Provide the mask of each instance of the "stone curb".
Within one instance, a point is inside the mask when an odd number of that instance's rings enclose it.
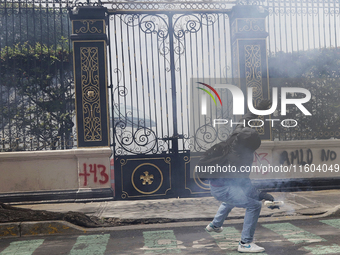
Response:
[[[70,223],[65,221],[40,221],[42,222],[36,221],[38,222],[23,222],[20,224],[21,230],[20,232],[21,236],[29,236],[44,235],[75,234],[83,234],[88,233],[86,229]]]
[[[130,225],[111,227],[89,228],[81,227],[65,221],[46,221],[24,222],[4,223],[0,223],[0,239],[3,238],[24,237],[46,235],[77,235],[82,234],[103,232],[108,231],[119,230],[122,228],[140,228],[136,226],[150,227],[156,223],[164,224],[171,223],[207,222],[212,220],[211,216],[202,218],[186,218],[182,219],[160,218],[154,219],[144,218],[136,219],[122,219],[123,222],[132,224]],[[300,219],[321,218],[335,216],[340,216],[340,205],[328,210],[324,213],[309,214],[298,213],[294,216],[288,216],[284,214],[260,215],[261,222],[267,221],[279,221],[291,219]],[[229,220],[236,220],[243,219],[243,216],[237,216],[233,217],[230,217]]]
[[[19,228],[20,223],[15,223],[16,222],[12,223],[1,223],[0,226],[0,238],[7,237],[20,237],[20,226]]]
[[[45,235],[53,235],[82,234],[86,234],[88,231],[88,229],[81,227],[75,225],[65,221],[38,221],[34,222],[24,222],[4,223],[0,223],[0,238],[19,237],[23,237]]]
[[[336,216],[340,216],[340,205],[337,206],[327,211],[324,215],[324,217]]]

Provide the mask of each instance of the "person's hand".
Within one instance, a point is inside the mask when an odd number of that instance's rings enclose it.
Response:
[[[269,100],[262,100],[258,105],[256,108],[259,110],[265,110],[269,109],[271,105],[271,101]]]
[[[274,197],[271,195],[267,193],[262,191],[261,193],[260,191],[259,198],[260,200],[264,200],[262,199],[269,201],[274,201]]]

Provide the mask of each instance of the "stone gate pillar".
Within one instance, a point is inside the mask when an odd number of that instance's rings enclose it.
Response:
[[[269,93],[269,81],[267,61],[267,50],[266,39],[268,35],[265,25],[265,19],[268,14],[266,10],[259,6],[255,5],[237,5],[232,8],[230,16],[232,51],[232,70],[234,83],[240,87],[246,97],[248,87],[253,87],[253,100],[255,107],[261,100],[270,98]],[[267,140],[271,140],[271,133],[270,122],[264,120],[264,126],[257,129],[262,139]],[[259,124],[252,123],[252,125],[257,125]],[[264,119],[261,115],[260,119]]]
[[[78,147],[101,147],[110,145],[109,138],[107,79],[106,42],[107,42],[106,27],[106,8],[99,6],[80,6],[73,8],[70,12],[70,18],[72,22],[72,32],[71,37],[73,48],[74,74],[74,78],[76,97],[77,137]]]

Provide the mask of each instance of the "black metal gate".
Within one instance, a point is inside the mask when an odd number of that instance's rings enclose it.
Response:
[[[194,77],[205,77],[214,78],[231,76],[230,63],[231,61],[228,12],[227,5],[222,3],[212,3],[204,7],[206,11],[198,13],[195,9],[203,8],[189,3],[181,8],[186,8],[190,11],[165,11],[161,12],[130,10],[139,7],[132,3],[124,5],[125,11],[114,10],[123,7],[113,6],[109,16],[109,63],[111,96],[111,122],[113,126],[111,135],[113,143],[116,191],[116,199],[123,199],[180,197],[204,193],[209,194],[208,184],[197,179],[190,177],[189,168],[207,144],[226,138],[226,133],[209,130],[189,134],[189,89],[190,79]],[[147,8],[159,8],[157,2]]]

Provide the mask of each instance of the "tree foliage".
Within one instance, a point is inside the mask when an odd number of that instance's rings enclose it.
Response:
[[[66,9],[50,9],[32,5],[1,3],[0,8],[0,129],[0,150],[5,151],[37,149],[56,149],[73,145],[60,146],[61,141],[67,140],[72,136],[74,99],[74,88],[72,76],[72,57],[67,39],[69,26],[67,13]]]
[[[68,51],[59,47],[56,49],[37,43],[34,47],[25,43],[23,44],[17,44],[12,47],[6,47],[1,51],[0,72],[0,79],[2,99],[2,103],[0,103],[0,112],[3,123],[3,128],[7,129],[7,136],[21,139],[30,139],[34,138],[36,143],[39,141],[42,147],[48,147],[54,150],[57,146],[57,141],[63,137],[69,137],[72,133],[73,121],[72,123],[73,92],[73,86],[71,74],[71,57]],[[14,143],[9,150],[26,149],[21,146],[19,149]]]
[[[339,116],[340,112],[340,104],[338,99],[340,94],[340,50],[336,49],[324,49],[320,50],[314,50],[301,52],[285,53],[279,53],[269,58],[270,87],[300,87],[308,89],[311,93],[312,97],[310,101],[303,105],[311,112],[312,116],[306,116],[296,107],[288,107],[289,111],[286,116],[281,116],[281,119],[294,119],[298,121],[298,126],[295,128],[284,128],[276,126],[276,138],[285,139],[321,139],[335,137],[340,138],[340,120]],[[301,94],[290,95],[297,97],[305,97]]]

